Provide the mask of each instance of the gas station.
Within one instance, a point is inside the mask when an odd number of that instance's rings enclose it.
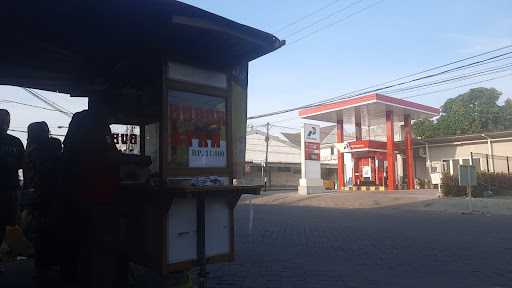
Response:
[[[307,108],[299,111],[299,116],[305,120],[312,120],[336,124],[336,147],[338,151],[337,159],[338,191],[344,191],[355,188],[369,187],[373,190],[385,190],[391,191],[403,188],[398,181],[398,174],[403,175],[406,189],[411,190],[415,188],[413,141],[411,122],[420,119],[430,119],[439,115],[441,111],[437,108],[406,100],[374,93]]]

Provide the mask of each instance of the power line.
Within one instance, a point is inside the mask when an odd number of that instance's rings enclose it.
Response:
[[[0,103],[4,103],[15,104],[30,107],[44,110],[56,112],[60,112],[58,110],[45,107],[36,105],[28,104],[29,103],[24,103],[16,101],[8,100],[4,99],[0,99]]]
[[[330,18],[335,15],[340,13],[365,0],[357,0],[350,3],[342,8],[335,11],[317,20],[312,23],[301,28],[284,36],[284,38],[288,38],[298,34],[316,25],[317,24],[322,22]]]
[[[502,47],[481,53],[468,57],[456,60],[451,62],[426,69],[421,71],[408,74],[399,77],[391,80],[376,84],[357,90],[343,94],[338,97],[367,90],[376,87],[389,84],[398,81],[423,74],[429,72],[433,71],[450,66],[455,64],[464,62],[468,60],[473,59],[496,52],[504,50],[512,47],[512,43],[511,45],[502,46]]]
[[[287,129],[292,130],[300,130],[300,128],[296,127],[291,127],[278,125],[274,124],[279,122],[269,122],[270,124],[270,128],[276,127],[277,128]],[[268,124],[264,123],[266,124],[256,125],[249,125],[248,124],[249,128],[255,128],[264,127]],[[295,119],[296,117],[292,118]]]
[[[345,96],[351,96],[353,97],[367,93],[372,93],[373,91],[369,89],[392,83],[398,81],[423,74],[443,68],[448,67],[455,64],[464,62],[468,60],[476,58],[496,52],[507,49],[512,47],[512,45],[507,45],[502,47],[481,53],[472,56],[457,60],[451,62],[446,64],[440,65],[417,72],[398,77],[398,78],[377,84],[373,85],[360,89],[345,93],[338,96],[326,99],[316,102],[312,103],[309,107],[322,104],[331,102],[346,98],[351,98]],[[489,63],[493,62],[500,61],[510,58],[511,57],[506,57],[501,59],[493,61],[487,62]],[[458,69],[452,69],[454,71]]]
[[[27,134],[28,132],[24,130],[12,129],[8,129],[9,131],[21,133]],[[54,134],[50,133],[51,136],[64,137],[67,135],[58,134]]]
[[[502,54],[474,62],[456,67],[432,74],[420,77],[410,80],[401,82],[383,87],[378,88],[373,90],[367,91],[353,95],[350,95],[350,97],[342,97],[342,96],[329,99],[322,103],[328,103],[340,100],[342,99],[354,97],[367,94],[369,93],[373,93],[389,89],[394,87],[401,86],[415,82],[435,77],[453,72],[461,69],[462,68],[471,68],[471,66],[477,63],[481,63],[486,61],[495,59],[501,57],[505,55],[512,54],[512,52],[507,52]]]
[[[462,85],[460,85],[453,87],[431,91],[423,93],[411,95],[403,97],[400,97],[400,99],[410,99],[422,96],[438,93],[454,90],[460,88],[471,86],[487,82],[504,78],[511,77],[512,73],[496,77],[486,79],[479,81],[469,83]],[[272,124],[275,122],[270,122],[272,127],[276,125]],[[292,118],[297,120],[297,117]],[[293,128],[296,129],[301,129],[299,128]]]
[[[512,72],[511,74],[507,74],[502,76],[496,77],[491,78],[466,84],[439,90],[426,92],[426,93],[417,94],[404,97],[400,98],[403,99],[409,99],[421,96],[423,96],[437,93],[444,92],[456,89],[470,86],[487,82],[512,76]]]
[[[71,118],[73,115],[73,113],[56,103],[50,100],[44,96],[38,93],[31,89],[27,88],[21,88],[30,94],[46,104],[55,109],[59,112]]]
[[[507,65],[500,66],[487,69],[476,72],[465,74],[434,81],[397,89],[393,90],[387,90],[386,93],[400,93],[404,91],[413,90],[424,87],[436,86],[442,84],[461,81],[477,77],[485,76],[498,73],[504,72],[512,68],[512,63],[508,63]]]
[[[371,90],[368,89],[377,87],[422,74],[443,68],[488,54],[506,49],[512,47],[512,45],[508,45],[489,51],[485,52],[469,57],[453,61],[449,63],[430,68],[414,73],[405,75],[395,79],[361,89],[356,90],[343,94],[339,96],[326,99],[309,104],[287,109],[280,110],[273,112],[248,117],[249,120],[267,117],[291,112],[331,102],[379,91],[425,79],[437,76],[458,70],[462,67],[469,67],[477,63],[481,63],[485,61],[493,60],[499,57],[510,54],[511,52],[505,53],[482,60],[474,62],[425,76],[383,87]]]
[[[320,12],[332,6],[341,0],[335,0],[331,2],[297,19],[283,26],[274,32],[276,33],[276,34],[285,30],[288,28],[293,26],[303,21]]]
[[[336,21],[329,24],[323,26],[307,34],[306,35],[295,40],[290,42],[287,46],[293,45],[307,38],[311,37],[311,36],[324,30],[332,27],[349,19],[379,4],[385,0],[379,0],[356,11]]]

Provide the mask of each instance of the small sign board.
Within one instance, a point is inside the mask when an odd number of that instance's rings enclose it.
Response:
[[[305,160],[319,161],[320,159],[320,143],[308,142],[306,142],[304,143],[305,147]]]
[[[369,178],[373,177],[370,175],[372,174],[371,171],[371,167],[369,166],[363,166],[362,169],[362,173],[364,178]]]
[[[349,153],[350,151],[350,145],[346,142],[342,142],[344,143],[335,143],[335,146],[340,153]]]
[[[305,160],[320,161],[320,126],[312,124],[304,124],[304,153]]]
[[[319,125],[309,124],[304,124],[304,141],[307,142],[320,143],[320,127]]]
[[[438,172],[433,172],[435,173],[431,173],[431,180],[432,184],[436,184],[439,185],[441,184],[442,174]]]
[[[464,186],[473,186],[477,185],[477,179],[475,166],[471,165],[461,165],[460,164],[458,173],[459,179],[459,185]]]

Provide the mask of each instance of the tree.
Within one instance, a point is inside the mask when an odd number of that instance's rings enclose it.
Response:
[[[507,131],[508,130],[512,129],[512,98],[508,98],[505,102],[502,108],[503,114],[502,116],[504,121],[504,127]]]
[[[436,136],[434,125],[435,125],[433,121],[429,119],[422,119],[415,121],[413,125],[413,132],[416,137],[423,138],[431,138]]]
[[[498,131],[512,128],[512,100],[508,99],[503,107],[497,104],[502,93],[494,88],[485,88],[481,87],[472,89],[467,92],[456,97],[448,99],[441,107],[441,116],[434,122],[427,120],[416,121],[413,125],[414,132],[417,137],[430,138],[430,137],[468,134],[473,134],[485,132]]]

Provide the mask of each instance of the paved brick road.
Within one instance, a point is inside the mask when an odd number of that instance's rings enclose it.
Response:
[[[512,287],[512,216],[463,215],[454,213],[426,212],[404,209],[409,203],[432,198],[433,194],[425,193],[412,194],[356,193],[340,195],[336,194],[308,197],[297,196],[293,194],[279,194],[253,199],[254,215],[253,231],[249,233],[249,206],[246,198],[236,210],[237,227],[236,238],[237,260],[233,263],[210,266],[210,287],[465,287]]]

